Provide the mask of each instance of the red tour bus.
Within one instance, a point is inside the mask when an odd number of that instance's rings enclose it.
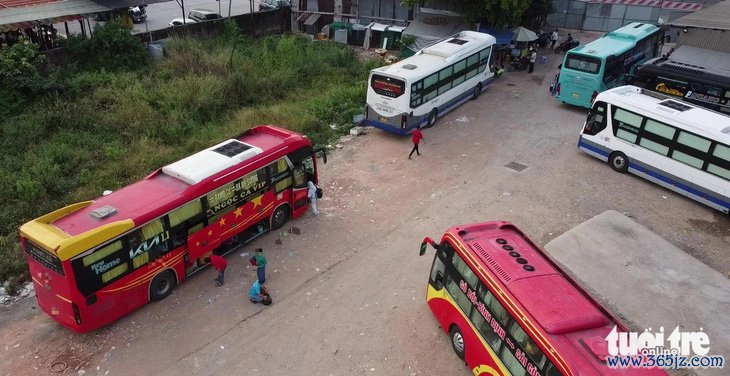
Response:
[[[260,126],[155,171],[144,179],[95,200],[73,204],[26,223],[20,229],[21,244],[26,254],[39,305],[53,319],[77,332],[87,332],[110,323],[151,301],[158,301],[168,296],[176,285],[207,264],[203,260],[212,253],[223,254],[228,250],[220,244],[247,242],[270,230],[279,228],[290,218],[300,217],[307,209],[307,180],[317,181],[317,166],[311,141],[302,135],[275,126]]]
[[[420,255],[425,254],[428,243],[436,249],[427,290],[427,302],[443,331],[449,333],[454,351],[476,375],[552,376],[559,375],[667,375],[662,369],[609,368],[605,360],[608,355],[608,346],[605,338],[616,325],[619,331],[626,331],[625,326],[588,294],[543,251],[515,226],[508,222],[489,222],[449,228],[439,244],[426,237],[421,245]]]

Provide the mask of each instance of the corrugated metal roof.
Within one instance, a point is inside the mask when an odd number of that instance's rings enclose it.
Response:
[[[89,17],[94,14],[138,5],[162,2],[168,0],[100,0],[96,2],[89,0],[0,0],[0,32],[34,27],[36,22],[50,24]]]
[[[74,17],[87,15],[112,10],[106,6],[95,3],[89,0],[65,0],[63,1],[56,1],[38,5],[17,7],[4,9],[0,9],[0,31],[15,30],[22,28],[32,27],[34,21],[40,21],[46,24],[66,20],[67,17]]]
[[[690,27],[725,30],[730,30],[730,1],[723,1],[721,2],[703,9],[689,14],[667,23],[671,26],[678,27]]]
[[[711,67],[724,70],[730,72],[730,54],[722,52],[704,49],[686,45],[682,45],[670,56],[670,60],[706,67]]]

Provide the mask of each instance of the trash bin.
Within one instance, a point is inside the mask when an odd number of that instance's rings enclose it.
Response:
[[[348,43],[352,45],[363,46],[365,39],[366,32],[367,28],[365,25],[356,24],[352,24],[352,29],[348,36]]]
[[[385,32],[388,27],[388,25],[377,23],[373,23],[371,26],[371,45],[370,43],[371,48],[384,48],[383,43],[385,36]]]
[[[352,31],[352,26],[349,22],[345,22],[339,21],[338,22],[334,22],[328,26],[330,30],[329,33],[329,38],[334,39],[336,31],[339,30],[347,30],[347,32],[348,36],[351,29]]]
[[[385,48],[390,50],[393,49],[398,49],[400,46],[400,39],[403,31],[406,27],[391,25],[384,32],[384,38],[387,38],[386,44]],[[382,48],[382,41],[381,46]]]

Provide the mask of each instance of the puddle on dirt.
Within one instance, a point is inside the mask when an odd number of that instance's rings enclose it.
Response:
[[[544,79],[544,75],[534,75],[533,77],[532,75],[530,79],[536,83],[536,84],[540,85],[543,83]]]
[[[301,232],[300,228],[296,227],[292,227],[288,229],[289,233],[292,233],[296,235],[300,235],[301,233]]]
[[[689,219],[688,221],[692,228],[699,231],[713,235],[718,236],[730,236],[730,220],[724,214],[720,213],[713,213],[715,220],[713,221],[709,221],[697,219]]]

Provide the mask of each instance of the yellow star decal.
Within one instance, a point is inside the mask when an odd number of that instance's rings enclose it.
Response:
[[[240,216],[242,216],[242,211],[243,211],[242,207],[237,208],[234,212],[236,218]]]
[[[200,246],[201,243],[199,242],[194,243],[197,245],[195,246]]]
[[[209,237],[212,236],[213,233],[211,229],[210,231],[209,229],[208,234]]]
[[[251,199],[251,201],[254,205],[253,208],[255,208],[258,206],[262,206],[261,200],[262,202],[263,195],[261,195],[255,198]]]
[[[219,222],[220,226],[224,226],[225,224],[225,218],[221,218]]]

